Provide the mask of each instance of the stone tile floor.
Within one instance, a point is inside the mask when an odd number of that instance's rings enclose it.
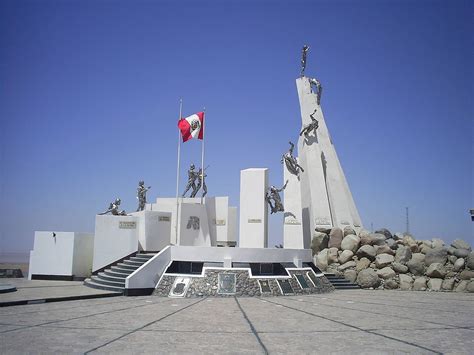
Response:
[[[437,353],[474,354],[474,294],[390,291],[346,290],[319,295],[263,298],[224,298],[174,299],[151,296],[143,297],[118,297],[6,307],[0,308],[0,353],[99,353],[202,354],[221,353],[250,354],[363,353],[416,353],[424,354]]]

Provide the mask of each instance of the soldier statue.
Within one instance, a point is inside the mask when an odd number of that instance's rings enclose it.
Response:
[[[151,186],[145,187],[144,185],[144,181],[139,181],[139,184],[137,190],[137,198],[139,202],[137,210],[138,213],[138,211],[142,211],[145,209],[146,199],[146,195],[147,191],[151,188]]]
[[[283,191],[286,187],[288,183],[288,179],[282,188],[278,189],[274,186],[273,185],[268,188],[265,199],[267,199],[266,200],[270,206],[271,210],[271,214],[279,212],[284,212],[284,206],[283,206],[279,192]],[[272,202],[273,199],[273,204]]]
[[[296,158],[292,155],[294,147],[294,145],[291,141],[289,142],[290,146],[289,151],[282,155],[281,163],[285,162],[285,164],[289,172],[295,175],[299,175],[299,171],[304,172],[304,170],[298,163]]]
[[[186,188],[183,194],[182,193],[182,197],[185,197],[186,193],[192,188],[192,192],[191,197],[193,197],[193,193],[197,193],[196,188],[196,184],[197,174],[195,170],[195,165],[193,164],[191,164],[190,168],[188,171],[188,180]]]
[[[201,188],[202,186],[203,192],[202,197],[205,197],[207,193],[207,187],[205,183],[205,177],[207,177],[207,174],[203,173],[205,174],[202,173],[202,168],[200,168],[197,174],[197,180],[198,182],[196,187],[194,191],[192,192],[191,197],[195,197],[197,193]]]
[[[319,124],[317,120],[314,117],[317,111],[317,109],[314,110],[314,111],[310,116],[312,122],[305,126],[300,133],[300,137],[301,136],[304,134],[307,139],[309,138],[309,135],[312,130],[314,134],[315,137],[316,135],[316,131],[319,126]]]
[[[113,215],[118,216],[125,216],[127,215],[125,211],[126,210],[119,210],[120,204],[121,204],[121,200],[122,199],[118,198],[114,200],[116,201],[110,203],[109,206],[108,210],[99,214],[100,215],[104,215],[110,213]]]
[[[322,86],[319,80],[318,80],[314,78],[309,78],[309,81],[312,92],[313,92],[313,86],[316,86],[317,100],[317,104],[320,105],[320,103],[322,92]]]
[[[301,67],[301,77],[305,76],[304,75],[304,72],[306,67],[306,63],[307,53],[309,49],[309,46],[305,45],[304,45],[302,49]]]

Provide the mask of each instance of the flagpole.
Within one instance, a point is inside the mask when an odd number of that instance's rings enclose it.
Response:
[[[176,189],[176,210],[175,231],[175,242],[177,245],[178,241],[178,231],[179,209],[179,187],[180,165],[180,153],[181,133],[179,127],[178,130],[178,137],[177,158],[177,168]],[[179,117],[178,121],[181,120],[182,112],[182,100],[180,97]]]
[[[201,188],[201,204],[203,204],[204,184],[205,184],[204,177],[204,144],[206,133],[206,129],[208,129],[203,127],[206,126],[207,128],[207,118],[205,114],[206,110],[205,106],[203,110],[204,123],[202,129],[204,129],[202,143],[202,147],[201,166],[201,179],[202,183]]]

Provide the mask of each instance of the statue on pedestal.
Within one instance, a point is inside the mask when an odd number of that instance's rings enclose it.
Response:
[[[304,134],[307,139],[309,138],[309,135],[312,130],[314,134],[315,137],[316,135],[316,131],[319,126],[319,124],[317,120],[314,117],[317,111],[317,109],[314,110],[314,111],[310,116],[312,122],[305,126],[300,133],[300,137],[301,136]]]
[[[273,185],[268,188],[265,199],[267,199],[266,200],[270,206],[271,210],[271,214],[279,212],[284,212],[284,206],[283,206],[279,192],[283,191],[286,187],[288,183],[288,179],[282,188],[278,189],[274,186]]]
[[[188,171],[188,180],[186,188],[183,194],[182,193],[182,197],[185,197],[186,193],[192,188],[191,198],[192,197],[194,197],[193,194],[197,193],[196,187],[196,183],[195,183],[198,176],[194,169],[195,169],[195,165],[193,164],[191,164],[190,168]]]
[[[205,183],[205,177],[207,177],[207,174],[203,173],[205,174],[202,173],[202,168],[200,168],[197,174],[197,180],[198,182],[196,187],[193,191],[191,195],[191,197],[195,197],[197,193],[201,188],[202,186],[203,192],[202,197],[205,197],[207,193],[207,187]]]
[[[124,211],[126,210],[119,210],[120,204],[121,204],[121,200],[122,199],[118,198],[114,200],[116,201],[110,203],[107,211],[98,214],[100,215],[104,215],[110,213],[115,216],[125,216],[128,214]]]
[[[305,76],[304,75],[304,73],[306,66],[306,61],[307,53],[309,49],[309,46],[305,45],[304,45],[302,49],[301,67],[301,77]]]
[[[138,208],[137,209],[137,213],[138,211],[142,211],[145,209],[146,199],[146,195],[147,191],[151,188],[151,186],[145,187],[144,185],[144,181],[139,181],[139,184],[137,190],[137,198],[139,202]]]
[[[294,145],[291,141],[289,142],[290,146],[289,150],[282,156],[281,163],[285,162],[285,164],[289,172],[295,175],[299,175],[299,171],[304,172],[304,170],[298,163],[296,158],[292,155],[294,147]]]
[[[317,104],[320,105],[320,101],[322,93],[322,86],[319,80],[318,80],[314,78],[309,78],[309,81],[312,92],[313,92],[313,86],[316,86],[317,100]]]

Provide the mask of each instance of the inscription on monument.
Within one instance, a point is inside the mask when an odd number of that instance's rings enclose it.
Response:
[[[296,278],[302,289],[306,289],[310,287],[309,286],[305,279],[303,275],[295,275]]]
[[[248,223],[260,223],[263,221],[260,219],[248,219]]]
[[[169,216],[159,216],[159,222],[170,222],[171,220]]]
[[[128,221],[119,221],[119,229],[136,229],[136,222]]]
[[[296,219],[288,219],[283,222],[287,225],[301,225],[301,223]]]
[[[318,225],[331,225],[331,219],[327,217],[319,217],[315,219],[315,224]]]
[[[235,294],[236,290],[236,274],[232,273],[219,273],[218,276],[218,293],[221,294]]]
[[[214,219],[214,224],[217,226],[225,226],[226,224],[226,220],[224,219]]]
[[[292,288],[290,283],[289,280],[285,279],[277,280],[277,281],[281,289],[282,294],[293,294],[294,292],[293,288]]]
[[[258,280],[260,288],[262,293],[271,293],[271,289],[268,280]]]

